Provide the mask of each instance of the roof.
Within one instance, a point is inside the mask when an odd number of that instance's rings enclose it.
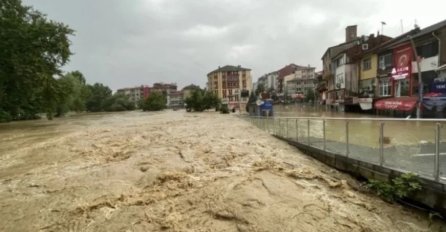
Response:
[[[239,71],[250,71],[252,70],[248,68],[244,68],[239,65],[240,66],[225,65],[227,66],[220,67],[217,69],[207,74],[210,75],[217,72],[222,72]]]
[[[200,88],[198,85],[191,84],[187,86],[185,86],[182,90],[182,91],[187,90],[201,89]]]
[[[444,20],[440,22],[427,27],[421,30],[413,36],[413,38],[417,38],[431,33],[436,31],[444,27],[446,27],[446,20]]]
[[[430,34],[444,27],[446,27],[446,20],[444,20],[440,22],[427,27],[420,30],[420,28],[416,27],[416,28],[397,37],[385,44],[380,50],[383,51],[383,50],[393,48],[405,42],[408,42],[411,38],[414,39]]]
[[[394,38],[384,43],[377,49],[377,53],[379,53],[394,47],[397,45],[399,45],[404,42],[408,40],[409,40],[408,36],[415,34],[418,32],[419,32],[419,28],[415,28]]]
[[[336,56],[342,51],[354,45],[359,39],[359,37],[353,40],[348,42],[344,42],[334,46],[332,46],[328,48],[327,49],[321,58],[322,59],[324,58],[327,53],[331,50],[333,50],[332,54],[330,54],[330,59],[334,58]]]
[[[278,77],[279,79],[283,79],[284,77],[289,75],[293,73],[298,70],[309,69],[315,69],[314,67],[306,66],[302,66],[294,64],[289,64],[277,71],[278,73]]]

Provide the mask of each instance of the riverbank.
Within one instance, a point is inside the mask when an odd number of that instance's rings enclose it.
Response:
[[[215,112],[189,113],[182,111],[167,111],[157,114],[131,112],[75,117],[2,129],[0,143],[0,231],[161,231],[347,231],[441,231],[445,224],[439,221],[430,222],[428,216],[394,204],[389,204],[374,196],[364,192],[357,181],[302,154],[295,148],[275,138],[246,122],[231,115],[223,115]]]

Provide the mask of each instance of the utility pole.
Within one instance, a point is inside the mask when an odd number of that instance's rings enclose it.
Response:
[[[421,118],[421,110],[423,95],[423,84],[421,71],[419,57],[418,59],[418,55],[415,44],[412,37],[409,35],[408,37],[410,40],[414,56],[415,56],[415,58],[417,66],[418,79],[419,97],[417,109],[416,113],[417,118]],[[409,75],[411,75],[410,73]]]

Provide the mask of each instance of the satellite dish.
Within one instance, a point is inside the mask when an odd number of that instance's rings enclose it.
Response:
[[[259,100],[256,101],[256,104],[259,106],[263,104],[264,102],[263,101],[259,99]]]

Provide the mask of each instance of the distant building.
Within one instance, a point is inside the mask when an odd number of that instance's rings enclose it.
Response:
[[[175,83],[167,83],[157,82],[159,83],[154,83],[152,88],[151,91],[154,92],[158,92],[164,94],[166,97],[167,103],[166,101],[166,106],[170,108],[176,108],[184,106],[182,92],[177,90],[177,84]]]
[[[239,108],[244,109],[248,101],[248,97],[241,97],[241,92],[244,90],[248,90],[250,94],[252,90],[252,84],[251,69],[240,67],[242,66],[234,66],[226,65],[215,70],[207,74],[208,82],[208,89],[216,94],[224,103],[228,103],[230,108]]]
[[[189,85],[183,88],[181,91],[183,95],[183,99],[185,100],[187,98],[191,96],[192,92],[193,91],[197,89],[200,89],[200,87],[196,85],[192,84],[190,85]]]
[[[315,67],[311,67],[310,66],[306,67],[302,67],[297,70],[295,74],[296,80],[297,93],[301,93],[305,95],[310,91],[314,91],[316,86],[316,78]]]
[[[175,83],[154,83],[152,89],[152,91],[159,92],[166,92],[164,93],[169,94],[171,92],[177,91],[177,84]]]
[[[167,96],[167,106],[170,108],[180,108],[184,107],[184,103],[183,94],[181,91],[170,91],[168,95]]]
[[[139,101],[143,100],[149,96],[151,88],[150,87],[145,85],[140,85],[142,86],[135,87],[118,89],[117,92],[118,94],[122,94],[128,97],[130,101],[137,105]]]

